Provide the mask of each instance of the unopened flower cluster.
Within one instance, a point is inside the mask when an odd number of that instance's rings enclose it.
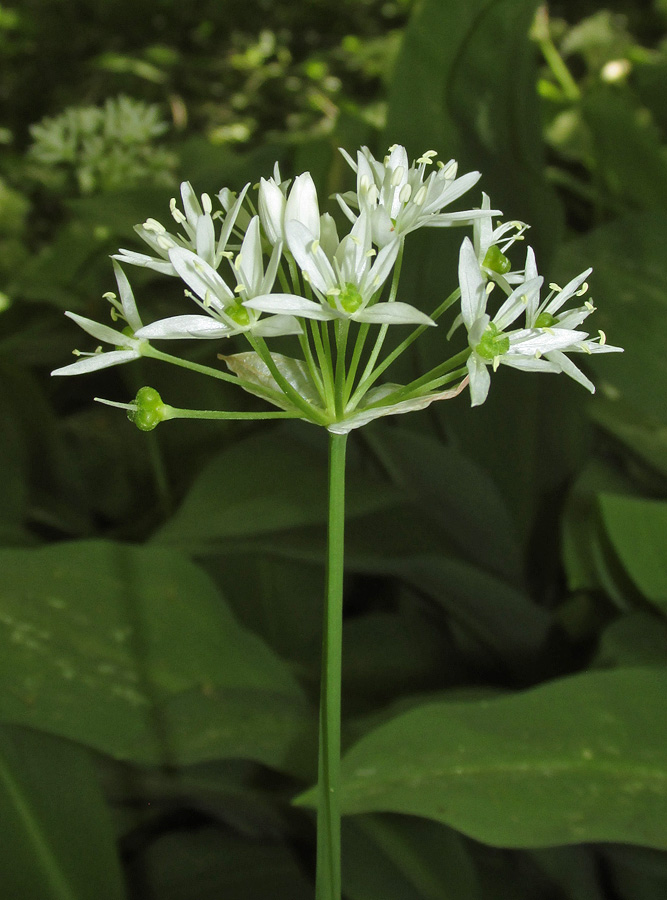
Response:
[[[119,329],[68,313],[90,336],[114,349],[80,353],[78,361],[53,372],[59,375],[82,374],[147,356],[172,362],[176,359],[158,349],[161,342],[188,339],[220,340],[239,336],[247,345],[241,352],[218,354],[226,367],[208,368],[208,374],[233,382],[281,410],[280,415],[298,417],[343,434],[380,416],[408,412],[454,396],[468,387],[473,407],[486,401],[492,374],[502,365],[535,372],[565,373],[593,392],[593,384],[571,359],[573,355],[619,351],[600,332],[593,338],[582,326],[595,307],[585,297],[590,268],[561,288],[552,284],[545,293],[532,248],[528,247],[516,267],[510,257],[525,240],[526,224],[514,221],[500,222],[485,193],[478,208],[454,209],[480,178],[478,171],[459,176],[456,162],[440,162],[431,150],[410,164],[404,146],[393,146],[381,162],[364,146],[355,157],[342,153],[356,175],[356,190],[337,195],[338,223],[330,213],[322,212],[312,177],[308,172],[284,182],[276,163],[272,177],[262,179],[254,192],[248,184],[236,195],[224,188],[214,202],[207,193],[198,198],[190,184],[181,185],[181,203],[171,201],[171,228],[151,218],[135,229],[147,246],[146,252],[123,249],[113,259],[119,294],[107,293],[113,320],[123,320]],[[467,230],[460,247],[457,286],[425,301],[420,309],[401,300],[399,280],[404,247],[418,228],[455,228]],[[183,281],[188,312],[144,324],[123,266],[140,266]],[[452,309],[454,318],[442,332],[443,362],[408,384],[378,383],[387,368],[425,329],[436,327],[441,316]],[[398,347],[382,355],[388,328],[400,328]],[[288,355],[268,346],[278,337],[291,351]],[[154,392],[162,418],[175,417]],[[452,350],[463,326],[468,338]],[[123,405],[136,417],[136,403]]]

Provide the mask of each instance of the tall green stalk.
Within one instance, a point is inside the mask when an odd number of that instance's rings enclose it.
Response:
[[[344,557],[345,489],[345,462],[347,435],[329,434],[329,492],[326,585],[320,699],[316,890],[316,900],[340,900],[341,892],[340,838],[340,760],[342,629]]]

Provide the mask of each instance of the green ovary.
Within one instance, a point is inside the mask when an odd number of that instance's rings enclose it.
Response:
[[[247,309],[240,304],[236,304],[228,307],[224,310],[226,316],[233,320],[236,324],[242,327],[248,326],[250,323],[250,315]]]
[[[363,299],[356,286],[351,283],[347,283],[340,293],[338,297],[339,304],[343,311],[350,313],[356,312],[363,305]]]
[[[484,359],[492,360],[506,353],[510,347],[510,341],[509,337],[499,330],[494,323],[490,323],[483,335],[478,345],[474,348],[476,353]]]
[[[511,269],[511,262],[499,249],[496,245],[491,245],[488,249],[481,266],[500,274],[507,274]]]
[[[556,318],[550,313],[546,312],[542,312],[536,319],[534,327],[539,328],[549,328],[554,326],[557,322]]]

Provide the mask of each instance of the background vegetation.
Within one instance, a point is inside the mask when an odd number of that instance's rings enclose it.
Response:
[[[312,897],[314,821],[307,791],[314,782],[326,462],[325,437],[307,426],[173,422],[146,436],[91,397],[126,400],[150,383],[173,405],[232,408],[248,399],[145,362],[79,379],[49,380],[82,336],[62,314],[65,309],[98,318],[101,294],[113,286],[108,254],[137,242],[131,226],[151,215],[163,219],[181,178],[211,193],[268,175],[276,158],[286,176],[309,167],[325,194],[351,186],[337,146],[406,144],[412,155],[429,148],[483,173],[482,187],[507,215],[528,221],[541,270],[561,284],[590,264],[599,324],[626,354],[589,360],[599,392],[593,399],[567,379],[497,376],[485,407],[471,411],[462,400],[356,433],[350,462],[345,637],[344,890],[347,900],[656,900],[667,897],[667,726],[663,709],[667,676],[667,154],[666,3],[562,3],[537,11],[535,0],[306,0],[23,2],[0,5],[0,385],[0,872],[7,897],[112,900],[246,900]],[[407,242],[404,301],[430,307],[454,287],[457,246],[432,233]],[[140,302],[157,315],[174,301],[149,271],[131,273]],[[438,333],[424,342],[410,364],[421,368],[440,355]],[[211,363],[218,348],[206,343],[193,351]]]

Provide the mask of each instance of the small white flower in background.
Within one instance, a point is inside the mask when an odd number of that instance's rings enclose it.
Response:
[[[143,355],[142,350],[147,345],[146,341],[135,337],[135,333],[143,327],[130,284],[120,265],[114,261],[114,269],[120,297],[120,302],[116,295],[110,292],[104,295],[112,305],[112,317],[114,321],[119,318],[127,323],[126,328],[121,332],[71,312],[64,313],[74,321],[85,331],[98,340],[118,348],[111,351],[103,351],[100,346],[92,353],[74,351],[75,355],[83,358],[74,363],[54,370],[51,375],[75,375],[87,373],[138,359]]]
[[[486,311],[487,300],[493,283],[487,283],[482,272],[472,242],[467,237],[462,243],[459,260],[459,279],[461,290],[461,309],[471,351],[467,364],[470,381],[471,405],[476,406],[484,402],[488,394],[490,384],[489,365],[495,370],[501,364],[524,370],[556,373],[562,370],[558,364],[542,357],[555,350],[562,350],[587,337],[586,333],[563,329],[551,333],[541,328],[525,328],[506,332],[507,327],[526,311],[529,294],[539,291],[543,279],[539,276],[523,283],[510,294],[492,319]]]
[[[481,176],[478,171],[457,177],[458,165],[453,159],[446,164],[437,163],[437,168],[425,177],[427,168],[435,163],[436,151],[427,151],[410,166],[405,148],[399,145],[394,145],[382,164],[375,159],[366,146],[358,152],[356,163],[344,150],[340,151],[357,175],[357,191],[338,195],[337,199],[344,213],[353,223],[357,217],[352,208],[367,212],[371,220],[373,241],[380,247],[421,227],[447,227],[459,224],[468,224],[477,217],[488,217],[492,214],[500,214],[497,210],[470,210],[443,214],[442,209],[456,200],[474,185]]]

